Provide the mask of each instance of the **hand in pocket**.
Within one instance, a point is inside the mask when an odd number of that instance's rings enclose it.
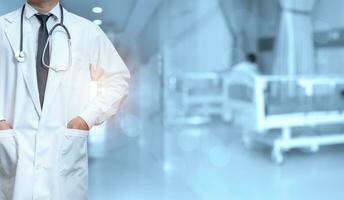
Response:
[[[87,123],[80,117],[77,117],[75,118],[68,123],[67,128],[71,129],[75,129],[80,130],[89,131],[89,127]]]
[[[2,120],[4,121],[0,121],[0,131],[12,129],[12,127],[9,123],[8,124],[6,120]]]

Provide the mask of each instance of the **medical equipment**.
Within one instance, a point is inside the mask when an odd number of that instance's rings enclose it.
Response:
[[[209,73],[188,73],[169,77],[169,88],[170,94],[179,94],[169,100],[180,101],[179,105],[174,107],[177,113],[168,112],[171,114],[170,122],[193,122],[202,122],[207,123],[211,121],[191,118],[196,117],[210,118],[212,114],[220,115],[226,121],[243,129],[242,139],[246,147],[251,148],[256,141],[272,146],[272,158],[278,163],[282,163],[284,159],[283,153],[295,148],[305,149],[311,152],[317,152],[320,146],[339,144],[344,144],[344,97],[341,95],[344,87],[344,79],[339,77],[325,76],[277,76],[257,75],[253,76],[245,73],[233,71],[227,74]]]
[[[49,35],[44,49],[42,58],[42,62],[44,66],[55,71],[66,71],[71,66],[72,62],[71,38],[71,37],[70,33],[68,29],[64,24],[64,13],[62,5],[60,3],[61,17],[60,23],[56,24],[49,32]],[[66,67],[56,67],[58,66],[53,67],[48,65],[43,58],[45,58],[46,52],[47,49],[51,41],[54,32],[58,27],[62,28],[67,36],[68,40],[69,50],[69,57],[68,66]],[[22,8],[21,13],[21,17],[20,38],[20,49],[19,51],[15,53],[15,57],[18,62],[21,63],[25,62],[26,58],[26,54],[23,49],[23,41],[24,35],[23,31],[24,27],[24,18],[25,4]]]
[[[171,76],[168,82],[170,87],[169,89],[171,93],[179,94],[175,96],[179,103],[179,107],[174,109],[179,112],[171,117],[171,123],[178,121],[190,124],[198,124],[207,123],[211,121],[211,117],[215,115],[222,117],[222,119],[229,122],[232,118],[231,112],[227,112],[224,108],[225,102],[223,98],[223,75],[215,72],[190,72]],[[170,116],[173,113],[169,112]],[[168,98],[172,99],[171,97]]]
[[[344,85],[344,79],[339,77],[313,76],[301,76],[297,77],[281,76],[257,76],[250,80],[244,77],[235,75],[227,78],[225,85],[229,88],[227,95],[228,97],[228,106],[234,113],[234,124],[239,125],[243,130],[243,141],[246,147],[251,148],[253,143],[258,141],[272,146],[272,158],[278,163],[282,163],[284,159],[283,153],[291,149],[298,148],[309,150],[311,152],[317,152],[320,146],[328,145],[343,144],[344,140],[343,121],[344,123],[344,98],[340,95]],[[287,90],[293,90],[296,95],[288,96]],[[235,88],[240,88],[241,94],[236,93]]]

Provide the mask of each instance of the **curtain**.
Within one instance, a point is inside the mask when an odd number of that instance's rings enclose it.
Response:
[[[308,75],[314,73],[314,52],[313,31],[311,14],[316,0],[279,0],[282,10],[281,18],[278,36],[275,48],[275,56],[273,70],[273,74],[284,75]]]
[[[286,75],[290,77],[293,77],[297,75],[310,75],[314,74],[315,65],[314,56],[313,25],[312,27],[312,13],[316,0],[279,0],[282,11],[278,36],[275,45],[275,52],[273,64],[272,74],[277,75]],[[287,95],[293,97],[297,94],[297,86],[292,82],[281,84],[277,90],[273,91],[274,94],[278,93],[283,96]],[[282,91],[285,94],[281,94]]]

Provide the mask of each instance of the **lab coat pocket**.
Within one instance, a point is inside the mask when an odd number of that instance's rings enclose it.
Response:
[[[61,164],[62,168],[61,171],[62,175],[70,177],[84,175],[82,174],[87,173],[87,145],[88,131],[79,130],[75,129],[67,129],[65,132],[61,149]]]
[[[60,167],[62,193],[63,199],[68,200],[87,200],[88,180],[88,160],[87,145],[88,131],[77,130],[73,129],[67,129],[64,134],[61,146],[60,163],[61,169]]]
[[[8,129],[10,130],[4,130],[0,131],[0,183],[6,185],[10,187],[10,185],[14,184],[14,180],[16,172],[17,164],[18,159],[17,144],[15,136],[15,133],[13,129]]]
[[[0,131],[0,179],[6,178],[4,179],[6,179],[14,177],[16,172],[18,156],[17,151],[17,143],[15,137],[14,131],[15,130],[11,129],[10,130],[6,130]]]

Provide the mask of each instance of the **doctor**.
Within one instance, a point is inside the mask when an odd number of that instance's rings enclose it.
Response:
[[[58,0],[28,0],[23,7],[0,18],[0,169],[0,200],[82,200],[87,199],[88,165],[87,152],[87,139],[90,128],[103,122],[116,113],[121,101],[128,94],[128,81],[130,76],[128,70],[113,46],[102,31],[91,22],[67,11],[60,5]],[[96,97],[90,99],[90,88],[92,81],[96,81],[98,85],[98,91]]]

